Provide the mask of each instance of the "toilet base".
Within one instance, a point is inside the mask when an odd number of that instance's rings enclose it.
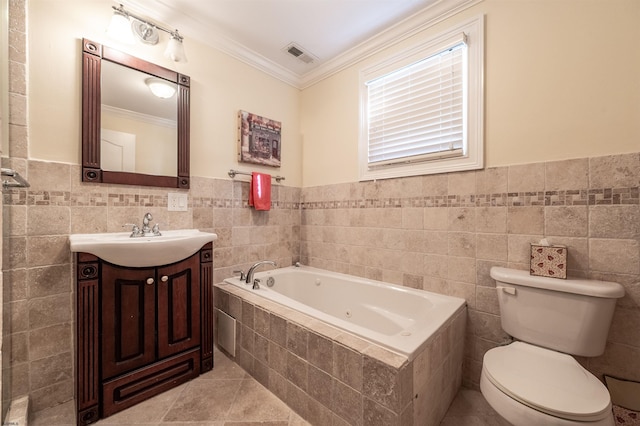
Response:
[[[533,425],[540,426],[615,426],[613,415],[611,412],[601,420],[590,422],[582,422],[564,419],[543,413],[525,405],[513,399],[501,391],[491,383],[487,377],[483,367],[480,383],[480,388],[484,397],[491,407],[502,417],[511,423],[515,426],[529,426]]]

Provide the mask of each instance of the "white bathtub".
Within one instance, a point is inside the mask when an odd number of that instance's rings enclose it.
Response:
[[[261,279],[260,288],[254,291],[251,286],[236,278],[225,279],[226,283],[240,287],[278,303],[292,308],[373,342],[388,349],[406,356],[411,360],[423,347],[434,333],[450,318],[463,309],[465,303],[464,299],[403,287],[357,277],[304,266],[298,267],[290,267],[255,273],[254,278]],[[273,286],[268,286],[269,278],[273,278]]]

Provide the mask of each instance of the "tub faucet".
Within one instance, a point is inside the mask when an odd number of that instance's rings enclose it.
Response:
[[[262,265],[267,264],[273,265],[274,267],[278,267],[277,266],[276,262],[268,260],[263,260],[265,261],[260,261],[251,266],[248,271],[246,275],[245,283],[248,284],[252,284],[253,280],[253,276],[256,268],[257,268]]]

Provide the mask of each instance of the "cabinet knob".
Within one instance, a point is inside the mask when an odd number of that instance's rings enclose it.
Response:
[[[169,278],[167,277],[169,276],[164,275],[166,276],[162,276],[161,279],[162,282],[167,282]]]
[[[152,278],[148,278],[146,282],[149,286],[150,285],[154,283],[154,279]]]

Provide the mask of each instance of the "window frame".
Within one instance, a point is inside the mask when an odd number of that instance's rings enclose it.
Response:
[[[360,114],[359,149],[359,180],[361,181],[481,169],[484,164],[484,16],[480,16],[453,26],[443,32],[401,52],[387,57],[365,68],[360,71]],[[467,47],[467,70],[464,131],[465,137],[463,155],[449,158],[436,158],[418,162],[398,163],[381,166],[369,167],[368,156],[369,149],[368,130],[368,94],[367,83],[380,77],[444,51],[451,45],[452,40],[460,38],[461,32],[465,35]]]

